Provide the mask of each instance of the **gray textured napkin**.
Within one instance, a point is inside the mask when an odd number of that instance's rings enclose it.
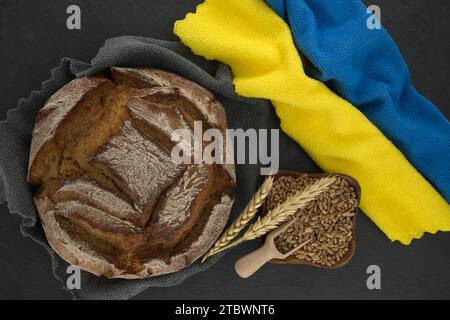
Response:
[[[42,83],[41,91],[33,91],[27,99],[20,100],[17,107],[9,111],[6,120],[0,123],[0,201],[6,201],[11,213],[17,214],[22,218],[21,231],[23,235],[30,238],[45,247],[51,256],[53,273],[65,289],[67,263],[60,258],[48,245],[33,202],[31,190],[26,181],[31,134],[37,113],[51,95],[74,78],[93,74],[111,66],[134,67],[154,67],[168,70],[190,79],[213,92],[225,107],[229,128],[278,128],[278,121],[268,101],[257,99],[249,99],[237,96],[233,89],[231,72],[227,66],[207,61],[192,54],[190,50],[179,42],[169,42],[146,38],[126,36],[108,40],[90,64],[67,58],[62,59],[60,65],[51,71],[51,78]],[[179,284],[187,278],[204,270],[219,261],[223,254],[208,259],[203,265],[198,261],[187,268],[175,273],[142,280],[105,279],[82,271],[81,290],[70,290],[75,299],[127,299],[136,295],[149,287],[172,286]],[[236,199],[230,219],[231,221],[244,207],[261,182],[260,165],[236,165],[237,182]]]

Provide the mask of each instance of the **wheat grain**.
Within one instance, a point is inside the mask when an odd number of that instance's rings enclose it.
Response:
[[[286,253],[294,249],[300,244],[309,240],[309,244],[294,253],[291,257],[312,263],[314,258],[308,253],[317,254],[320,258],[313,263],[325,266],[336,266],[349,256],[352,244],[354,219],[358,205],[358,201],[355,188],[344,177],[336,176],[336,180],[327,191],[322,193],[318,198],[311,202],[306,207],[299,210],[295,222],[275,239],[275,244],[280,253]],[[266,205],[269,210],[299,190],[312,183],[314,180],[306,176],[294,177],[285,175],[283,179],[274,180],[273,188],[266,199]],[[346,198],[344,203],[341,199],[342,194]],[[305,217],[309,217],[309,221],[305,222]]]
[[[303,190],[298,192],[268,212],[265,216],[258,218],[256,222],[250,226],[241,238],[216,250],[215,254],[235,246],[245,241],[252,240],[262,236],[275,229],[293,215],[300,209],[304,208],[307,204],[313,200],[330,187],[335,181],[335,177],[326,177],[317,181]]]

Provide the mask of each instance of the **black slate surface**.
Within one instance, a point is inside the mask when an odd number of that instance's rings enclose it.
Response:
[[[258,242],[247,243],[232,251],[217,264],[207,271],[191,278],[179,286],[171,288],[150,288],[135,298],[142,299],[327,299],[417,299],[440,298],[450,299],[450,252],[450,232],[427,236],[409,246],[390,242],[366,216],[360,215],[358,220],[357,249],[354,259],[345,267],[337,270],[324,270],[298,266],[267,265],[249,280],[241,280],[232,269],[235,260],[257,246]],[[2,0],[0,4],[0,93],[0,120],[5,119],[7,110],[14,107],[19,98],[26,96],[49,76],[49,70],[57,64],[61,57],[68,56],[87,61],[93,56],[106,38],[122,35],[138,35],[177,41],[171,30],[173,22],[195,8],[197,0],[79,0],[75,1],[57,0],[36,1],[26,0]],[[396,0],[373,0],[365,4],[378,4],[382,11],[382,22],[397,42],[410,68],[415,86],[437,105],[446,116],[450,117],[450,92],[448,85],[450,46],[450,3],[446,0]],[[0,207],[0,299],[70,299],[71,295],[60,289],[60,284],[51,274],[49,257],[42,247],[23,237],[18,230],[19,218],[8,213],[7,207],[3,203]],[[288,138],[283,137],[281,145],[282,155],[281,168],[312,172],[318,170]],[[71,4],[80,5],[82,12],[82,30],[69,32],[66,27],[66,8]],[[381,269],[381,290],[368,290],[366,286],[366,267],[377,264]],[[35,64],[31,57],[38,57],[39,64]]]

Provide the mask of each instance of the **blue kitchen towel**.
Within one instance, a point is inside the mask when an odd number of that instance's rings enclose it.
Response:
[[[360,0],[266,0],[267,4],[273,8],[290,26],[297,47],[311,63],[308,70],[309,75],[323,82],[361,110],[403,153],[409,160],[436,188],[450,203],[450,123],[429,100],[416,91],[412,84],[408,68],[393,40],[385,29],[368,29],[367,22],[371,14]]]

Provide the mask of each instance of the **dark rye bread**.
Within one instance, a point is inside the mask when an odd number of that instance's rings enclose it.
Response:
[[[48,240],[53,249],[66,261],[94,274],[111,278],[144,278],[174,272],[188,266],[205,253],[220,234],[228,219],[233,201],[232,195],[235,184],[234,166],[215,164],[175,164],[171,158],[171,151],[175,144],[171,139],[171,133],[177,129],[186,129],[194,140],[194,121],[202,121],[203,129],[215,128],[225,134],[227,124],[223,108],[210,92],[190,81],[168,72],[155,69],[111,68],[109,76],[98,76],[75,79],[52,96],[38,114],[31,144],[28,181],[35,189],[34,199]]]

